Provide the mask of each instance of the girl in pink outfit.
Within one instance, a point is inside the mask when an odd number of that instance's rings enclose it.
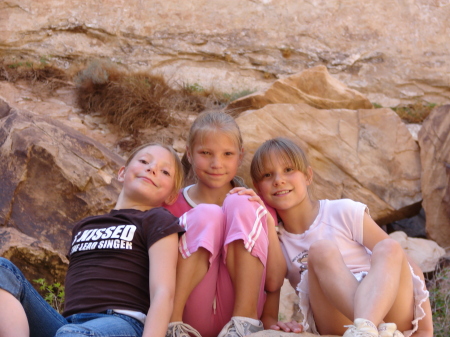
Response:
[[[251,175],[259,195],[267,204],[275,209],[281,221],[279,225],[279,236],[287,264],[286,276],[297,291],[300,299],[300,309],[304,316],[303,327],[307,331],[319,334],[370,337],[410,336],[433,337],[431,309],[421,270],[405,253],[397,242],[391,239],[371,218],[366,205],[348,199],[336,200],[314,200],[310,194],[313,172],[302,150],[291,141],[282,137],[266,141],[256,152],[251,165]],[[277,307],[265,323],[275,329],[289,330],[295,327],[294,323],[277,322]],[[253,191],[236,189],[242,193],[253,195]]]
[[[196,178],[196,183],[183,189],[174,204],[166,207],[174,215],[180,217],[180,223],[186,230],[179,243],[180,256],[178,262],[174,309],[166,337],[186,337],[200,334],[204,337],[243,336],[264,329],[260,319],[265,301],[265,290],[271,291],[281,288],[283,279],[271,277],[285,271],[284,259],[276,234],[273,218],[269,215],[261,200],[250,201],[248,196],[235,194],[227,196],[228,192],[235,186],[241,186],[241,182],[235,176],[244,154],[241,135],[238,126],[230,115],[219,112],[202,113],[194,122],[188,137],[186,153]]]

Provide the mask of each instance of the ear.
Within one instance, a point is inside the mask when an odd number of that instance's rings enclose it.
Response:
[[[244,148],[242,147],[240,151],[239,160],[239,165],[241,165],[243,160],[244,154]]]
[[[118,172],[118,177],[117,177],[119,182],[124,182],[124,177],[126,169],[126,167],[124,166],[120,168]]]
[[[172,205],[177,199],[178,195],[178,191],[174,191],[176,192],[171,193],[164,202],[167,205]]]
[[[191,154],[188,146],[186,146],[186,156],[190,164],[192,165],[191,156]]]
[[[252,183],[258,195],[259,193],[260,195],[260,189],[259,191],[258,183],[253,180],[252,179]]]
[[[307,170],[306,171],[307,185],[311,185],[313,181],[313,171],[311,166],[308,166]]]

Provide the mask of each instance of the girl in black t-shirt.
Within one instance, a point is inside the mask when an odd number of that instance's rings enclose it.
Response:
[[[124,184],[114,209],[108,214],[86,218],[75,225],[69,255],[70,260],[66,283],[66,307],[63,316],[51,308],[24,277],[18,268],[5,258],[0,258],[0,337],[36,336],[40,337],[59,336],[152,336],[161,337],[165,335],[172,310],[177,257],[178,233],[185,231],[178,225],[178,219],[159,206],[173,201],[182,183],[182,167],[177,155],[170,147],[153,143],[139,147],[130,156],[124,167],[119,170],[118,180]]]

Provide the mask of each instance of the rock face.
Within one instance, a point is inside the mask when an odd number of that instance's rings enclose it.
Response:
[[[402,231],[398,231],[390,234],[390,237],[394,239],[400,243],[402,247],[405,251],[417,264],[423,272],[430,272],[435,270],[439,262],[440,258],[445,255],[445,250],[441,247],[434,241],[418,238],[414,238],[408,237],[406,233]]]
[[[421,149],[422,177],[421,181],[423,198],[423,206],[425,210],[426,218],[426,228],[428,236],[444,248],[450,247],[450,105],[446,105],[441,107],[434,109],[424,122],[419,133],[419,142]]]
[[[67,259],[62,253],[57,251],[51,246],[37,239],[24,234],[14,228],[1,226],[0,229],[0,256],[7,258],[19,267],[26,278],[33,284],[33,280],[44,278],[50,284],[57,282],[64,284],[68,263]]]
[[[320,199],[325,198],[330,199],[349,198],[363,202],[369,206],[371,215],[380,225],[419,213],[421,199],[420,180],[421,167],[418,146],[401,120],[391,109],[349,110],[342,109],[328,110],[319,110],[305,104],[272,104],[258,110],[245,112],[236,119],[243,135],[246,152],[239,174],[251,185],[249,166],[256,148],[265,140],[279,136],[291,138],[305,149],[314,171],[314,195]]]
[[[115,178],[117,171],[124,161],[98,143],[57,122],[25,112],[12,109],[0,99],[0,152],[1,156],[0,171],[2,186],[0,190],[0,226],[1,232],[0,251],[6,255],[17,256],[18,252],[25,256],[34,256],[31,260],[48,259],[58,260],[58,265],[68,262],[63,258],[67,251],[74,222],[87,216],[107,212],[114,206],[121,186]]]
[[[34,1],[13,0],[0,3],[0,44],[5,55],[19,62],[22,56],[33,57],[39,62],[57,61],[63,68],[92,57],[106,58],[134,69],[162,73],[175,83],[195,83],[224,92],[262,89],[275,78],[280,78],[317,65],[323,65],[350,87],[368,95],[369,100],[387,106],[396,106],[399,102],[409,103],[419,98],[430,102],[441,103],[450,101],[449,85],[450,81],[449,45],[450,11],[449,0],[428,0],[392,1],[386,0],[310,1],[266,0],[244,1],[235,0],[207,2],[200,0],[183,1],[167,0],[151,0],[144,2],[136,0],[109,0],[107,6],[102,2],[87,0],[62,1],[50,0]]]
[[[318,66],[274,82],[266,91],[252,94],[236,100],[232,102],[227,106],[227,110],[235,114],[247,110],[253,110],[262,108],[268,104],[285,103],[305,103],[313,107],[320,109],[372,109],[373,107],[369,100],[363,95],[357,91],[351,89],[330,75],[325,66]]]

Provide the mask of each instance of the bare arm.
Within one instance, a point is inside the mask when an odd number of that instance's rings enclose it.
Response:
[[[268,292],[267,295],[266,300],[261,318],[265,329],[280,330],[287,332],[292,332],[299,333],[303,330],[301,325],[295,321],[288,322],[284,322],[278,321],[280,295],[281,289],[273,292]]]
[[[272,217],[268,211],[267,216],[267,222],[269,245],[267,261],[265,287],[266,291],[271,292],[275,292],[282,287],[287,270],[286,262],[283,254],[276,230],[274,221]]]
[[[176,266],[178,254],[178,235],[175,233],[161,239],[152,245],[149,250],[150,270],[149,280],[150,296],[150,306],[145,323],[144,328],[143,337],[164,337],[166,333],[170,317],[172,313],[175,287],[176,273]]]

